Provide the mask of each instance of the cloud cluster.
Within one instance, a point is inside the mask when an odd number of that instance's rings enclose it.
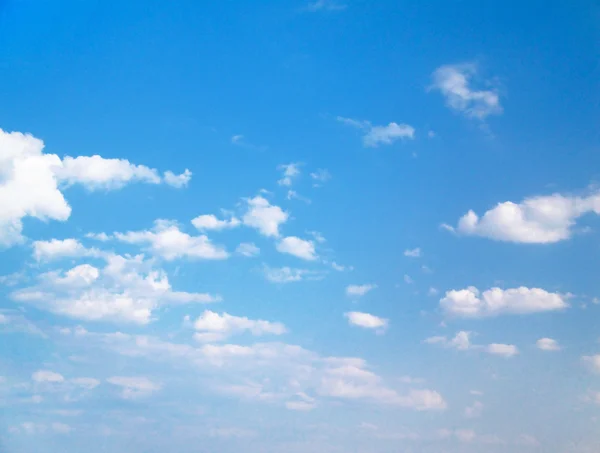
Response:
[[[0,213],[0,246],[7,247],[22,242],[23,218],[31,217],[44,221],[52,220],[66,221],[70,216],[72,210],[61,191],[75,184],[80,185],[89,190],[115,190],[135,181],[156,184],[163,182],[168,184],[173,182],[173,178],[162,179],[156,170],[142,165],[135,165],[124,159],[106,159],[99,156],[60,157],[54,154],[43,153],[44,143],[31,135],[18,132],[6,132],[0,129],[0,205],[2,209]],[[191,173],[186,171],[187,178],[191,177]]]

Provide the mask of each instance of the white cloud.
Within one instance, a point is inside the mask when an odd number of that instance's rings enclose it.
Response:
[[[404,256],[415,258],[417,258],[421,256],[421,251],[418,247],[414,249],[408,249],[404,251]]]
[[[240,334],[246,331],[250,332],[253,336],[260,336],[268,334],[277,335],[281,335],[287,332],[286,327],[281,323],[262,320],[252,320],[245,317],[239,317],[231,315],[227,313],[219,314],[206,309],[199,318],[194,322],[194,327],[198,333],[194,337],[199,341],[206,342],[221,341],[233,335]]]
[[[109,235],[103,232],[97,233],[90,232],[85,234],[85,237],[91,239],[103,242],[106,242],[112,239],[112,236]]]
[[[520,445],[535,447],[540,446],[540,442],[537,439],[537,438],[531,435],[525,434],[521,434],[518,438],[516,443]]]
[[[309,411],[313,410],[316,406],[316,404],[304,401],[289,401],[285,403],[286,408],[290,410],[299,411]]]
[[[465,412],[465,417],[470,418],[475,418],[480,417],[483,411],[483,407],[484,407],[483,403],[479,402],[480,401],[475,401],[471,406],[467,406],[465,409],[464,414]]]
[[[156,170],[142,165],[136,165],[131,163],[125,159],[106,159],[98,155],[92,156],[81,156],[74,158],[68,156],[63,159],[63,164],[55,170],[58,180],[68,186],[75,184],[82,184],[87,190],[112,190],[122,188],[126,183],[138,181],[154,184],[159,184],[161,179]]]
[[[321,273],[305,269],[291,268],[286,266],[279,268],[272,268],[265,265],[264,270],[266,279],[274,283],[285,283],[296,282],[304,280],[315,280],[323,278]]]
[[[162,181],[156,170],[140,165],[134,165],[123,159],[105,159],[99,156],[85,157],[66,157],[61,160],[56,154],[47,154],[43,152],[44,142],[30,135],[17,132],[8,133],[0,129],[0,194],[0,247],[7,247],[22,242],[23,218],[31,217],[44,221],[52,220],[65,221],[70,217],[71,208],[65,199],[59,187],[68,187],[74,184],[80,184],[90,190],[99,189],[118,189],[131,182],[139,181],[157,184]]]
[[[212,243],[206,235],[195,236],[191,236],[181,231],[177,225],[173,222],[162,220],[157,220],[152,230],[132,231],[125,233],[114,233],[114,237],[118,240],[126,243],[147,245],[149,250],[154,254],[168,260],[185,257],[212,260],[219,260],[228,258],[229,255],[225,249]]]
[[[277,181],[279,185],[283,186],[290,187],[295,179],[300,175],[300,163],[291,163],[289,164],[282,164],[277,167],[278,170],[282,172],[282,178]]]
[[[71,258],[87,256],[99,256],[100,252],[95,249],[88,249],[85,247],[76,239],[69,238],[64,240],[54,239],[47,241],[33,241],[33,256],[38,261],[47,261],[64,258]]]
[[[469,287],[462,290],[451,290],[446,292],[445,297],[440,300],[440,306],[447,314],[460,317],[480,317],[495,316],[505,314],[525,314],[561,310],[569,307],[562,296],[557,293],[551,293],[539,288],[531,288],[522,287],[504,290],[496,287],[480,293],[476,287]]]
[[[414,283],[414,280],[408,275],[406,273],[403,277],[403,279],[406,284],[410,284]]]
[[[265,198],[259,195],[251,199],[247,199],[248,209],[244,215],[242,220],[245,225],[256,229],[262,234],[266,236],[270,236],[279,237],[279,226],[288,220],[289,214],[283,210],[278,206],[271,205]]]
[[[449,340],[444,336],[438,336],[430,337],[425,340],[425,343],[432,344],[438,344],[444,347],[453,349],[462,350],[466,350],[471,349],[472,346],[470,340],[471,332],[463,331],[459,331],[455,336],[455,337]]]
[[[164,182],[169,185],[176,188],[181,188],[186,187],[191,179],[192,175],[191,171],[185,168],[185,171],[178,175],[170,171],[166,171],[164,174]]]
[[[340,3],[334,0],[316,0],[311,2],[306,6],[306,10],[310,12],[327,11],[340,11],[346,9],[347,5],[342,3]]]
[[[600,354],[592,356],[583,356],[582,359],[584,363],[588,366],[590,370],[598,374],[600,374]]]
[[[450,108],[463,114],[469,117],[483,119],[492,114],[498,114],[502,113],[498,91],[494,88],[486,90],[476,90],[471,87],[472,79],[478,75],[477,66],[471,62],[466,64],[450,65],[445,65],[440,67],[435,70],[432,76],[433,80],[433,84],[431,88],[439,90],[445,98],[447,104]],[[489,80],[485,84],[490,85]]]
[[[343,272],[347,270],[351,271],[354,268],[351,266],[347,266],[341,265],[337,263],[334,261],[331,262],[331,267],[335,270],[339,272]]]
[[[277,244],[276,249],[280,252],[290,254],[302,259],[312,261],[318,258],[315,251],[315,245],[313,241],[306,240],[293,236],[283,237]]]
[[[95,388],[100,385],[100,381],[94,378],[84,377],[80,377],[82,378],[76,378],[70,379],[70,382],[77,386],[87,389],[87,390],[91,390]]]
[[[558,351],[562,348],[561,347],[557,341],[553,339],[549,338],[542,338],[538,340],[537,339],[536,345],[540,350],[549,351]]]
[[[111,384],[119,387],[122,389],[120,395],[123,399],[132,399],[147,396],[161,389],[162,385],[153,381],[146,377],[131,377],[115,376],[107,379],[107,382]]]
[[[507,358],[512,357],[518,354],[519,352],[517,347],[513,345],[505,344],[500,344],[494,343],[487,346],[486,350],[489,354],[502,356]]]
[[[256,256],[260,254],[260,249],[253,243],[240,243],[236,249],[236,253],[248,257],[252,257]]]
[[[117,255],[108,255],[104,269],[99,269],[88,264],[79,265],[66,272],[58,271],[43,273],[38,276],[38,284],[31,287],[21,288],[12,292],[11,296],[14,300],[35,304],[38,308],[69,317],[91,321],[113,321],[146,324],[152,320],[152,314],[160,307],[171,304],[196,303],[206,303],[219,301],[220,297],[202,293],[192,293],[173,291],[166,275],[163,271],[154,269],[150,261],[145,261],[142,255],[134,257],[125,257]]]
[[[352,297],[359,297],[363,296],[372,290],[377,288],[377,284],[364,284],[360,285],[348,285],[346,288],[346,295]]]
[[[427,294],[430,296],[434,296],[438,294],[439,292],[436,288],[432,287],[430,287]]]
[[[600,192],[597,191],[587,196],[579,197],[554,194],[547,196],[539,196],[527,198],[519,203],[507,202],[499,203],[480,218],[472,209],[460,219],[456,228],[446,227],[461,234],[479,236],[501,241],[520,243],[554,243],[570,238],[577,219],[585,214],[590,213],[600,214]]]
[[[32,380],[39,383],[60,383],[64,382],[64,378],[61,374],[54,372],[46,370],[38,370],[32,374]]]
[[[337,120],[347,125],[363,130],[365,134],[363,137],[363,143],[365,147],[377,147],[380,145],[389,145],[400,139],[414,139],[415,129],[411,126],[407,124],[399,124],[392,122],[385,126],[373,126],[369,121],[360,121],[349,118],[339,117],[338,115]]]
[[[430,344],[436,344],[449,349],[455,349],[460,351],[477,350],[482,350],[487,353],[494,355],[498,355],[506,357],[511,357],[518,354],[517,346],[505,344],[497,344],[497,343],[486,345],[488,346],[475,345],[471,343],[472,332],[460,331],[450,340],[444,336],[436,336],[427,338],[424,342]]]
[[[241,223],[239,219],[232,217],[230,219],[222,220],[218,219],[215,215],[210,214],[206,215],[201,215],[191,220],[192,225],[201,231],[208,230],[217,230],[217,231],[229,228],[234,228],[240,225]]]
[[[377,329],[381,332],[385,331],[389,324],[388,320],[368,313],[358,312],[348,312],[343,315],[348,319],[349,324],[354,325],[365,328],[372,329]]]

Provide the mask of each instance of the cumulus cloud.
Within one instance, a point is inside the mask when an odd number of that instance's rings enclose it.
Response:
[[[33,241],[33,255],[36,261],[49,261],[64,258],[72,258],[88,256],[98,256],[101,254],[99,250],[95,249],[88,249],[85,247],[76,239],[69,238],[64,240],[54,239],[47,241]]]
[[[152,230],[132,231],[124,233],[114,233],[114,237],[118,240],[126,243],[146,245],[149,251],[167,260],[172,260],[184,257],[196,259],[219,260],[228,258],[229,254],[225,249],[212,243],[206,235],[195,236],[191,236],[181,231],[175,222],[163,220],[157,220]]]
[[[562,348],[561,347],[557,341],[553,339],[549,338],[542,338],[538,340],[537,339],[536,345],[538,349],[545,351],[558,351]]]
[[[222,220],[218,219],[215,215],[210,214],[208,215],[201,215],[191,220],[193,226],[202,231],[209,230],[220,230],[234,228],[240,225],[241,223],[239,219],[232,217],[229,219]]]
[[[75,184],[82,185],[89,190],[103,189],[108,190],[118,189],[129,183],[140,181],[159,185],[161,179],[156,170],[140,165],[135,165],[124,159],[105,159],[99,156],[66,157],[62,159],[56,155],[43,153],[44,143],[31,135],[18,132],[6,132],[0,129],[0,148],[2,152],[0,159],[0,205],[2,209],[0,213],[0,247],[8,247],[23,241],[23,218],[31,217],[44,221],[50,220],[65,221],[70,217],[71,208],[60,190]]]
[[[259,195],[253,198],[246,200],[248,208],[242,219],[244,225],[257,229],[263,236],[279,237],[279,227],[288,220],[289,214],[283,210],[278,206],[271,205],[267,199]]]
[[[370,122],[357,120],[338,116],[336,120],[350,126],[364,131],[363,141],[364,147],[377,147],[380,145],[390,145],[400,139],[414,139],[415,133],[415,129],[411,126],[407,124],[400,124],[392,122],[384,126],[373,126]]]
[[[146,377],[142,377],[136,376],[132,377],[128,376],[115,376],[107,379],[107,382],[121,388],[120,396],[124,399],[133,399],[148,396],[158,391],[162,388],[161,384],[153,381]]]
[[[91,321],[113,321],[145,324],[151,321],[153,313],[158,309],[166,305],[190,303],[207,303],[219,301],[221,297],[203,293],[187,293],[173,290],[164,271],[153,268],[152,263],[143,259],[143,255],[132,257],[125,257],[117,255],[108,255],[106,259],[106,264],[102,269],[86,264],[79,265],[67,271],[51,271],[39,275],[37,284],[33,286],[17,289],[11,293],[11,298],[16,301],[34,304],[38,308],[73,318]]]
[[[277,244],[276,248],[279,252],[293,255],[304,260],[313,261],[317,259],[314,242],[309,240],[304,240],[295,236],[283,237]]]
[[[170,171],[166,171],[163,178],[165,183],[173,187],[177,188],[181,188],[186,187],[191,179],[192,175],[191,171],[185,168],[185,171],[178,175]]]
[[[253,243],[240,243],[236,249],[236,253],[248,257],[252,257],[256,256],[260,254],[260,249]]]
[[[444,227],[460,234],[485,237],[493,240],[520,243],[536,243],[540,244],[553,243],[568,239],[572,236],[577,219],[588,213],[600,214],[600,192],[597,191],[582,197],[561,195],[557,193],[546,196],[539,196],[527,198],[518,203],[508,201],[500,203],[488,211],[481,217],[471,210],[461,217],[456,228],[447,226]]]
[[[369,329],[376,329],[380,332],[384,332],[389,324],[388,320],[368,313],[360,312],[348,312],[343,315],[348,319],[349,324]]]
[[[489,354],[496,355],[509,358],[514,356],[518,354],[519,352],[517,347],[513,345],[507,344],[502,344],[494,343],[487,346],[486,350]]]
[[[194,327],[197,332],[194,336],[195,339],[202,342],[209,342],[222,341],[233,335],[240,334],[244,332],[248,332],[255,336],[260,336],[268,334],[277,335],[281,335],[287,332],[286,327],[281,323],[262,320],[253,320],[246,317],[240,317],[231,315],[227,313],[220,314],[206,309],[199,318],[194,322]]]
[[[433,82],[431,89],[439,90],[445,98],[448,107],[468,117],[483,119],[490,115],[503,113],[498,92],[496,88],[486,89],[474,89],[472,85],[473,81],[478,75],[478,70],[477,65],[470,63],[465,64],[451,65],[445,65],[440,67],[435,70],[432,76]],[[491,81],[486,81],[485,84],[489,86]]]
[[[440,300],[440,306],[445,313],[453,316],[470,318],[485,317],[507,314],[527,314],[567,309],[568,305],[563,296],[557,293],[551,293],[539,288],[530,288],[522,287],[511,289],[492,288],[481,293],[476,287],[469,287],[462,290],[451,290],[446,292],[445,297]]]
[[[355,284],[346,286],[346,295],[352,297],[361,297],[363,296],[372,290],[377,288],[377,284],[370,284],[354,285]]]

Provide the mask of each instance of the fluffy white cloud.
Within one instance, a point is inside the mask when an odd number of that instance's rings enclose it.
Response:
[[[389,324],[388,320],[368,313],[360,312],[348,312],[343,315],[348,319],[349,324],[354,325],[365,328],[373,329],[377,329],[380,331],[385,331]]]
[[[101,189],[108,190],[122,188],[126,183],[137,181],[155,184],[159,184],[161,179],[156,170],[142,165],[136,165],[131,163],[125,159],[107,159],[95,154],[94,156],[80,156],[75,158],[67,156],[63,160],[63,165],[55,169],[58,180],[67,186],[75,184],[81,184],[89,190],[97,190]]]
[[[161,389],[162,385],[159,383],[153,381],[146,377],[133,377],[115,376],[107,379],[107,382],[121,388],[121,397],[125,399],[132,399],[147,396]]]
[[[289,214],[283,210],[278,206],[271,205],[267,199],[259,195],[253,198],[247,200],[248,208],[242,219],[244,225],[257,229],[262,234],[266,236],[270,236],[279,237],[279,226],[288,220]]]
[[[583,356],[582,359],[584,363],[588,366],[590,370],[596,373],[600,374],[600,354],[596,355],[590,356]]]
[[[215,215],[210,214],[208,215],[201,215],[191,220],[192,225],[200,230],[220,230],[228,228],[235,228],[241,224],[240,220],[234,217],[226,220],[222,220],[218,219]]]
[[[193,173],[189,169],[185,169],[185,171],[178,175],[170,171],[166,171],[163,178],[165,183],[173,187],[178,188],[186,187],[191,179]]]
[[[226,259],[229,255],[225,249],[212,243],[206,235],[195,236],[191,236],[186,233],[182,232],[174,222],[162,220],[156,220],[154,227],[150,230],[134,231],[123,233],[114,233],[114,237],[118,240],[129,243],[147,245],[149,250],[154,254],[168,260],[185,257],[192,258],[212,260]]]
[[[363,130],[365,134],[363,137],[363,143],[365,147],[377,147],[382,144],[389,145],[400,139],[414,139],[415,130],[412,126],[405,124],[399,124],[392,122],[385,126],[373,126],[369,121],[360,121],[349,118],[339,117],[338,115],[337,120],[347,125]]]
[[[363,296],[378,286],[374,284],[363,284],[361,285],[348,285],[346,288],[346,295],[353,297],[359,297]]]
[[[480,90],[473,89],[471,85],[473,77],[477,76],[477,65],[470,63],[465,64],[451,65],[445,65],[436,69],[432,75],[433,81],[432,89],[436,89],[440,91],[445,98],[448,106],[454,110],[464,114],[469,117],[483,119],[492,114],[498,114],[502,113],[499,95],[496,89]],[[488,86],[490,81],[485,81]]]
[[[421,256],[421,251],[418,247],[414,249],[408,249],[404,251],[404,256],[410,257],[417,258]]]
[[[536,345],[540,350],[549,351],[559,351],[561,348],[559,344],[556,340],[549,338],[542,338],[538,340],[537,339]]]
[[[451,290],[446,292],[445,297],[440,300],[440,306],[444,312],[450,315],[461,317],[478,317],[495,316],[505,314],[525,314],[561,310],[569,307],[563,296],[557,293],[551,293],[539,288],[530,288],[522,287],[504,290],[496,287],[480,293],[476,287],[469,287],[462,290]]]
[[[253,243],[240,243],[236,249],[237,253],[247,257],[251,257],[256,256],[260,254],[260,249]]]
[[[69,238],[63,240],[53,239],[49,241],[34,241],[33,246],[33,256],[38,261],[48,261],[56,259],[89,256],[100,256],[100,251],[93,249],[88,249],[85,247],[76,239]]]
[[[151,262],[144,260],[143,255],[132,257],[125,257],[117,255],[108,255],[105,267],[102,270],[88,264],[79,265],[66,272],[54,271],[41,274],[38,278],[38,284],[34,286],[15,290],[10,294],[14,300],[35,304],[38,308],[69,317],[91,321],[115,321],[145,324],[151,321],[153,312],[163,306],[171,304],[198,303],[207,303],[219,301],[220,297],[202,293],[192,293],[173,291],[166,275],[162,270],[153,269]]]
[[[286,266],[279,268],[272,268],[265,265],[264,272],[266,279],[274,283],[286,283],[302,281],[306,279],[311,280],[317,280],[322,278],[322,274],[317,272],[305,269],[291,268]]]
[[[505,344],[500,344],[494,343],[487,346],[486,350],[489,354],[502,356],[505,357],[512,357],[518,354],[519,352],[517,347],[513,345]]]
[[[46,370],[38,370],[32,374],[32,380],[39,383],[61,383],[65,381],[64,377],[58,373]]]
[[[461,234],[480,236],[495,240],[519,243],[555,243],[570,238],[577,219],[585,214],[590,213],[600,214],[600,192],[596,191],[590,195],[582,197],[566,196],[559,194],[527,198],[519,203],[514,203],[510,201],[499,203],[480,218],[472,209],[460,219],[456,228],[446,227]]]
[[[246,331],[250,332],[253,336],[260,336],[268,334],[281,335],[287,332],[286,327],[281,323],[262,320],[252,320],[246,317],[239,317],[231,315],[227,313],[220,314],[206,309],[199,318],[195,321],[194,326],[197,332],[194,337],[199,341],[206,342],[222,341],[233,335],[240,334]]]
[[[294,236],[283,237],[277,244],[276,247],[279,252],[290,254],[302,259],[312,261],[317,259],[314,242],[309,240],[304,240]]]
[[[128,183],[139,181],[156,184],[160,183],[161,179],[156,170],[140,165],[135,165],[123,159],[105,159],[99,156],[66,157],[61,160],[56,154],[47,154],[43,153],[44,143],[31,135],[18,132],[9,133],[0,129],[0,206],[0,246],[7,247],[22,242],[23,217],[32,217],[44,221],[52,220],[66,221],[72,212],[60,189],[78,183],[90,190],[99,189],[118,189]]]
[[[283,164],[278,166],[278,170],[282,171],[282,179],[278,180],[278,184],[284,186],[288,187],[292,185],[294,179],[296,179],[300,174],[300,163],[291,163],[289,164]]]

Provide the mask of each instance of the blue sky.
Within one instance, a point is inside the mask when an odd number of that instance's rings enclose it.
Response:
[[[13,453],[42,451],[155,453],[238,452],[476,453],[584,453],[600,451],[599,237],[598,64],[600,9],[591,2],[374,2],[333,0],[262,2],[0,0],[0,449]]]

